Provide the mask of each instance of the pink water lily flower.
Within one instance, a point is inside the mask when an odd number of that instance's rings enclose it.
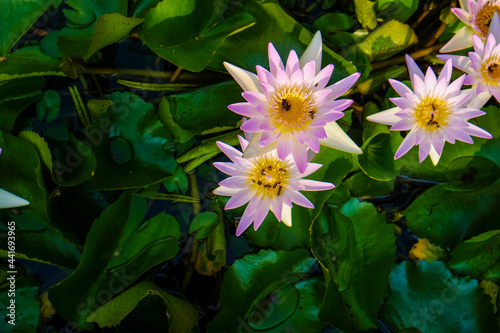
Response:
[[[268,47],[270,71],[257,65],[257,75],[228,63],[224,63],[227,70],[244,90],[242,94],[247,102],[234,104],[227,106],[234,112],[250,119],[240,127],[246,132],[255,133],[243,155],[246,158],[254,157],[276,148],[279,157],[282,161],[291,154],[300,173],[306,170],[308,149],[318,153],[320,149],[320,144],[337,149],[358,154],[363,153],[360,149],[335,121],[344,115],[343,111],[351,105],[352,100],[336,100],[353,86],[360,74],[356,73],[330,86],[326,86],[335,67],[331,64],[321,70],[322,46],[321,35],[318,30],[300,60],[294,50],[290,51],[285,67],[272,42]]]
[[[244,159],[240,151],[222,142],[217,142],[220,149],[229,157],[232,162],[215,162],[214,166],[231,177],[220,182],[218,188],[213,191],[216,195],[231,196],[224,209],[233,209],[248,203],[246,208],[237,228],[236,235],[241,235],[253,222],[256,231],[271,209],[277,219],[288,226],[292,226],[292,215],[291,211],[293,203],[308,208],[314,208],[313,204],[299,191],[317,191],[333,189],[334,185],[330,183],[311,180],[301,178],[311,174],[320,168],[321,164],[307,162],[305,172],[300,174],[290,155],[283,160],[279,159],[276,149],[254,158]],[[244,151],[248,145],[248,141],[239,136],[241,146]]]
[[[467,73],[468,73],[463,84],[472,86],[470,92],[473,96],[467,106],[479,109],[489,100],[492,95],[500,102],[500,21],[498,14],[495,11],[491,26],[492,33],[488,37],[485,44],[482,39],[476,35],[472,36],[474,47],[474,52],[469,52],[469,56],[463,56],[442,54],[437,56],[440,59],[446,61],[451,58],[453,66]]]
[[[405,155],[414,145],[419,145],[419,161],[421,162],[429,155],[434,165],[438,163],[446,140],[453,144],[457,140],[473,144],[472,136],[491,139],[492,135],[475,125],[468,123],[469,119],[485,114],[485,112],[465,106],[471,94],[463,94],[460,90],[466,75],[464,75],[450,83],[452,71],[452,61],[448,60],[437,78],[431,67],[427,69],[425,76],[413,59],[407,54],[406,59],[409,70],[413,91],[404,84],[396,80],[388,80],[392,86],[401,97],[390,99],[397,107],[371,115],[367,119],[374,122],[390,125],[392,131],[409,131],[395,154],[395,159]]]
[[[466,26],[461,28],[450,40],[447,44],[440,49],[440,52],[447,53],[465,49],[473,46],[472,35],[477,34],[481,39],[485,40],[492,29],[490,26],[493,17],[495,13],[500,13],[500,0],[460,0],[460,4],[461,8],[452,8],[451,10]]]
[[[19,207],[29,205],[29,201],[26,200],[16,195],[4,190],[0,188],[0,209],[9,208]],[[0,148],[0,155],[2,151],[2,148]]]

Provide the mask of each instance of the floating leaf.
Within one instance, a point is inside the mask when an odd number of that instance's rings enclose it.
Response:
[[[368,203],[361,203],[357,198],[353,198],[341,207],[341,209],[325,206],[311,228],[311,248],[314,255],[322,265],[327,286],[319,314],[320,319],[344,331],[352,332],[378,328],[378,312],[388,284],[388,277],[396,255],[395,239],[393,227],[387,224],[383,215],[378,214],[374,206]],[[371,280],[369,284],[365,284],[367,280]]]
[[[454,278],[443,262],[437,261],[430,263],[422,261],[418,264],[406,261],[395,266],[390,276],[391,293],[381,309],[381,318],[391,329],[398,332],[404,329],[415,328],[423,332],[435,333],[448,332],[491,332],[491,328],[498,325],[493,314],[493,307],[489,302],[488,298],[478,286],[478,282],[469,278]]]
[[[41,303],[38,299],[38,295],[40,290],[40,283],[30,276],[17,277],[7,273],[9,278],[14,277],[16,281],[6,280],[2,279],[3,285],[0,289],[0,301],[4,308],[2,318],[0,322],[0,330],[3,332],[33,332],[37,331],[40,314]],[[16,287],[12,288],[11,282]],[[11,295],[14,288],[14,296]],[[16,303],[11,303],[13,299]],[[8,308],[13,306],[13,310]],[[2,271],[4,271],[2,266]]]
[[[376,0],[375,3],[374,9],[377,13],[377,16],[385,20],[394,19],[403,23],[407,21],[413,14],[417,9],[419,4],[419,0]]]
[[[368,30],[372,30],[376,28],[377,24],[377,20],[374,8],[375,2],[368,0],[354,0],[356,15],[358,20],[364,28]]]
[[[8,55],[6,60],[0,62],[0,82],[14,79],[50,75],[64,76],[65,74],[59,70],[59,61],[58,59],[47,56],[41,52],[38,46],[29,46],[19,49]]]
[[[44,167],[50,172],[52,171],[52,156],[50,150],[46,141],[40,135],[35,132],[31,131],[21,131],[18,136],[22,140],[31,144],[35,148]]]
[[[417,236],[428,238],[431,242],[444,248],[454,248],[465,239],[493,229],[500,229],[500,223],[497,217],[498,212],[494,204],[500,200],[500,182],[498,179],[492,184],[474,191],[453,191],[447,189],[448,184],[439,184],[427,190],[414,201],[404,212],[408,226]]]
[[[451,253],[452,259],[447,266],[456,273],[462,276],[469,276],[478,279],[486,279],[496,283],[500,282],[500,230],[493,230],[481,234],[466,241],[461,244]]]
[[[138,187],[156,183],[172,175],[177,167],[172,151],[166,147],[174,141],[156,116],[154,106],[134,94],[116,92],[108,97],[113,103],[109,112],[104,113],[87,128],[87,136],[89,143],[92,147],[97,159],[97,169],[91,182],[94,187],[100,189],[110,189]],[[116,140],[121,140],[118,146],[111,143]]]
[[[48,123],[55,119],[59,113],[61,105],[61,99],[58,93],[54,90],[48,90],[44,92],[41,100],[38,101],[36,110],[38,118],[41,121],[46,114],[47,116],[46,122]]]
[[[51,288],[49,294],[50,299],[54,306],[65,320],[73,321],[81,329],[89,329],[93,326],[86,321],[86,317],[94,311],[96,307],[102,305],[123,290],[127,288],[143,274],[152,267],[175,256],[179,249],[177,243],[180,236],[179,225],[172,216],[162,213],[141,224],[147,207],[145,201],[131,196],[130,192],[124,192],[118,200],[109,206],[93,224],[86,240],[79,266],[68,278]],[[70,299],[66,295],[73,295]],[[88,298],[94,302],[87,302]]]
[[[379,27],[368,35],[369,36],[357,45],[368,57],[372,61],[378,61],[383,60],[417,43],[418,39],[414,31],[406,24],[394,20],[390,20]]]
[[[209,1],[197,0],[174,0],[167,2],[161,2],[146,14],[145,21],[140,30],[143,41],[157,54],[178,66],[192,71],[199,72],[205,68],[221,43],[229,36],[237,33],[255,24],[253,16],[247,13],[239,13],[224,17],[222,16],[228,4],[228,0],[217,1],[217,5]],[[169,31],[168,35],[164,31]]]
[[[189,330],[197,325],[198,321],[198,314],[195,308],[184,300],[169,294],[152,282],[145,280],[125,291],[93,312],[87,317],[87,321],[98,323],[99,327],[112,327],[117,325],[138,305],[140,301],[147,297],[159,296],[162,300],[167,308],[167,312],[164,317],[171,316],[169,327],[169,331],[178,333],[189,332]]]
[[[357,156],[359,165],[365,174],[374,179],[383,181],[387,181],[393,179],[399,174],[400,162],[394,159],[395,152],[403,140],[401,136],[397,131],[389,134],[382,133],[375,136],[366,141],[362,147],[363,154]]]
[[[189,229],[189,233],[193,233],[197,231],[195,239],[204,239],[208,237],[217,226],[219,222],[219,217],[216,213],[212,212],[203,212],[195,216],[195,218],[191,221]]]
[[[300,332],[321,332],[326,325],[319,321],[317,316],[320,300],[324,291],[324,285],[321,280],[308,277],[307,273],[315,261],[306,249],[298,249],[291,252],[266,250],[262,250],[257,254],[251,254],[237,260],[226,271],[222,287],[221,300],[221,310],[208,327],[208,332],[232,332],[237,328],[252,331],[256,329],[266,332],[280,332],[288,328]]]
[[[254,16],[257,22],[253,27],[229,37],[219,48],[207,68],[225,72],[223,61],[227,62],[255,73],[255,68],[258,64],[268,69],[268,43],[272,42],[282,57],[286,58],[292,49],[296,51],[298,55],[302,54],[312,39],[312,34],[303,26],[285,12],[276,0],[261,1],[251,0],[241,0],[234,9],[234,13],[246,12]],[[335,67],[330,82],[336,82],[355,72],[357,68],[323,44],[323,53],[322,57],[324,65],[332,63]]]

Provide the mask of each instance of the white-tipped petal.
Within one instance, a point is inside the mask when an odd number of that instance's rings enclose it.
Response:
[[[357,154],[362,154],[362,150],[354,142],[342,129],[336,122],[332,122],[325,125],[325,130],[327,135],[327,139],[321,139],[320,142],[321,145],[336,149],[350,153]]]
[[[302,55],[300,59],[300,65],[302,69],[309,61],[314,60],[316,65],[316,74],[318,74],[321,68],[322,54],[322,39],[320,31],[318,30],[313,37],[309,45]]]
[[[443,53],[448,53],[468,48],[473,46],[472,38],[473,30],[467,26],[463,26],[448,42],[448,43],[443,46],[439,51]]]
[[[394,125],[400,121],[402,117],[400,117],[395,114],[402,110],[398,107],[395,107],[390,109],[370,115],[370,116],[366,117],[367,120],[378,123],[383,124],[390,125]]]
[[[260,86],[260,82],[257,75],[238,67],[226,62],[223,63],[227,70],[244,91],[261,91]]]
[[[430,150],[429,155],[434,166],[436,166],[438,163],[440,159],[441,155],[440,156],[432,145],[431,146]]]
[[[29,205],[29,201],[26,200],[16,195],[2,189],[0,189],[0,209],[9,208],[19,207]]]
[[[259,143],[260,139],[262,135],[262,132],[257,132],[259,133],[254,133],[249,142],[247,147],[243,153],[243,158],[248,159],[256,157],[264,154],[273,150],[277,148],[277,143],[276,141],[271,144],[264,147],[261,147]]]

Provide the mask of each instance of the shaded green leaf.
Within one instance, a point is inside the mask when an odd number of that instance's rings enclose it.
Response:
[[[222,287],[221,300],[221,310],[208,327],[209,332],[226,332],[234,331],[235,327],[249,331],[257,330],[267,332],[280,332],[289,328],[301,332],[321,332],[326,325],[316,318],[320,300],[324,291],[324,284],[320,279],[311,278],[306,274],[315,262],[310,256],[308,251],[304,249],[298,249],[291,252],[266,250],[262,250],[257,254],[248,255],[238,260],[226,271]]]
[[[35,132],[31,131],[21,131],[17,137],[22,140],[31,144],[35,148],[44,167],[50,172],[52,171],[52,156],[50,150],[46,141],[40,135]]]
[[[30,276],[15,277],[14,285],[15,295],[13,298],[10,291],[12,288],[9,280],[2,280],[2,284],[0,287],[0,301],[5,309],[2,310],[5,316],[0,322],[0,330],[3,332],[16,333],[33,332],[37,331],[40,314],[40,310],[41,304],[38,298],[40,287],[40,283]],[[13,311],[7,307],[14,307]],[[16,302],[12,304],[12,299]],[[6,276],[13,277],[10,274]],[[2,266],[2,271],[4,270]]]
[[[498,211],[495,203],[500,201],[500,181],[498,180],[492,184],[474,191],[456,191],[448,190],[448,184],[439,184],[427,190],[414,201],[404,212],[408,226],[418,237],[428,238],[431,242],[444,248],[454,248],[467,238],[489,230],[500,229],[500,220],[498,220]]]
[[[198,231],[194,239],[204,239],[208,237],[216,227],[219,222],[219,217],[216,213],[212,212],[203,212],[195,216],[195,218],[191,221],[189,229],[189,233],[194,233],[192,232]]]
[[[386,224],[384,216],[378,213],[374,206],[368,203],[361,203],[357,198],[353,198],[340,208],[331,208],[325,206],[311,228],[311,248],[314,255],[322,265],[327,286],[319,314],[321,320],[327,322],[333,326],[348,332],[362,331],[378,327],[378,314],[388,281],[389,274],[396,256],[396,251],[394,230],[391,225]],[[365,282],[370,279],[369,285]]]
[[[430,263],[424,260],[417,264],[407,261],[395,266],[390,276],[391,293],[381,310],[381,318],[393,331],[400,331],[404,329],[415,328],[423,332],[435,333],[448,332],[491,332],[492,327],[498,326],[493,314],[493,308],[484,292],[478,286],[478,282],[469,278],[454,278],[443,262],[437,261]]]
[[[41,100],[38,101],[36,109],[37,115],[40,121],[47,115],[46,123],[48,123],[55,119],[59,113],[61,105],[61,99],[58,93],[54,90],[48,90],[44,92]]]
[[[377,180],[386,181],[393,179],[399,174],[400,165],[400,161],[394,159],[395,152],[403,140],[403,139],[398,132],[388,134],[381,133],[367,140],[362,147],[363,154],[357,156],[359,166],[369,177]]]
[[[48,75],[52,75],[65,76],[59,69],[59,61],[58,59],[47,56],[41,52],[38,46],[28,46],[15,51],[7,56],[6,60],[0,62],[0,82],[13,79]]]
[[[374,8],[377,13],[377,16],[385,20],[390,19],[394,19],[404,23],[410,18],[417,9],[419,4],[419,0],[376,0]]]
[[[500,230],[493,230],[481,234],[466,241],[461,244],[451,253],[452,259],[447,266],[456,273],[462,276],[469,276],[478,279],[485,279],[498,284],[500,280]]]

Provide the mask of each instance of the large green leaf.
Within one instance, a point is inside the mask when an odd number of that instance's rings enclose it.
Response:
[[[374,329],[378,326],[378,312],[389,281],[389,274],[396,256],[394,228],[386,223],[384,216],[378,213],[374,206],[368,203],[361,203],[357,198],[353,198],[340,208],[342,209],[325,206],[322,212],[311,228],[311,250],[323,267],[327,288],[319,314],[320,319],[336,327],[348,332],[353,332]]]
[[[123,16],[117,13],[113,13],[111,14],[104,14],[98,19],[94,28],[92,39],[88,52],[84,59],[87,60],[96,52],[102,48],[118,41],[128,36],[132,29],[143,22],[143,19],[137,18],[131,18]]]
[[[151,281],[145,280],[125,291],[90,314],[86,319],[90,322],[94,322],[98,323],[100,327],[110,327],[118,325],[139,303],[142,299],[155,295],[160,297],[164,303],[166,307],[165,317],[169,316],[169,332],[183,333],[188,331],[198,324],[198,315],[197,311],[192,305],[181,299],[171,295],[164,291]]]
[[[97,165],[97,161],[95,155],[89,148],[89,146],[78,140],[70,133],[67,141],[50,140],[50,150],[53,158],[52,169],[52,179],[56,184],[64,186],[76,186],[91,179],[95,172]]]
[[[128,4],[128,0],[69,0],[65,2],[73,9],[63,9],[64,13],[68,20],[67,27],[63,28],[58,35],[58,43],[60,54],[64,57],[88,59],[95,51],[101,48],[125,37],[136,24],[141,23],[136,19],[130,19],[126,18]],[[105,14],[116,14],[118,15],[108,16],[101,20],[99,19]],[[108,24],[112,17],[113,25]]]
[[[227,106],[233,103],[242,102],[241,89],[237,83],[233,81],[218,83],[220,84],[211,85],[195,91],[176,95],[171,95],[165,98],[160,105],[158,112],[160,118],[173,133],[177,137],[180,142],[185,142],[192,138],[188,135],[184,136],[183,132],[175,129],[177,124],[180,128],[193,134],[201,134],[215,127],[223,127],[234,128],[241,119],[241,116],[229,110]]]
[[[389,133],[391,134],[381,133],[368,139],[362,147],[363,154],[357,156],[358,164],[365,174],[374,179],[384,181],[390,180],[396,177],[399,173],[400,165],[400,161],[394,159],[395,152],[403,140],[399,133]]]
[[[118,201],[109,206],[94,223],[87,237],[79,266],[68,278],[50,289],[49,297],[54,306],[65,319],[74,322],[76,326],[85,329],[89,329],[93,326],[86,321],[86,317],[98,307],[102,305],[115,295],[128,287],[150,268],[175,256],[179,249],[177,243],[180,236],[179,225],[173,217],[162,213],[142,224],[146,206],[146,201],[131,196],[130,192],[124,192]],[[71,298],[66,297],[71,294]]]
[[[489,332],[496,331],[498,326],[493,314],[493,307],[482,289],[478,287],[478,282],[469,278],[454,278],[443,262],[437,261],[430,263],[424,260],[417,264],[407,261],[395,266],[390,276],[390,283],[392,291],[381,310],[381,319],[394,331],[399,332],[405,329],[417,329],[421,332],[435,333],[450,332],[464,333],[469,332]]]
[[[470,276],[477,279],[484,279],[498,283],[500,280],[500,230],[493,230],[479,235],[468,240],[461,244],[451,253],[452,259],[448,264],[451,269],[458,274],[464,276]]]
[[[312,267],[315,262],[306,249],[298,249],[291,252],[267,250],[262,250],[257,254],[251,254],[239,259],[226,271],[222,287],[221,300],[221,310],[208,327],[208,332],[231,332],[244,330],[249,331],[256,330],[266,332],[281,332],[290,329],[299,332],[321,332],[326,325],[318,320],[317,314],[324,290],[324,282],[316,278],[311,278],[306,274]]]
[[[11,131],[18,116],[25,108],[39,98],[40,98],[45,81],[44,77],[32,77],[34,78],[20,79],[7,81],[0,83],[0,130],[7,132]]]
[[[448,189],[448,184],[439,184],[427,190],[421,195],[403,212],[406,217],[408,227],[419,237],[428,238],[431,242],[444,248],[454,248],[465,239],[483,232],[495,229],[500,229],[500,222],[496,205],[500,200],[500,179],[492,184],[474,191],[454,191]]]
[[[54,0],[42,0],[38,1],[26,0],[3,0],[0,15],[0,57],[7,57],[13,47],[16,43],[35,22],[52,4]]]
[[[80,257],[80,253],[78,249],[63,239],[57,230],[30,209],[21,209],[19,214],[9,214],[10,220],[15,222],[16,226],[15,235],[16,251],[16,255],[22,254],[31,260],[48,263],[62,267],[73,269],[77,267]],[[7,251],[7,242],[0,242],[0,248]],[[7,233],[7,227],[0,223],[0,228]]]
[[[48,195],[43,178],[41,164],[37,152],[32,145],[11,135],[0,132],[0,147],[2,147],[2,153],[0,157],[0,188],[13,193],[29,201],[30,203],[30,208],[43,218],[42,219],[47,220],[46,203]]]
[[[141,29],[141,37],[154,52],[178,66],[196,72],[203,70],[210,61],[219,46],[227,37],[237,33],[255,24],[255,20],[250,13],[237,13],[233,15],[222,17],[229,0],[222,0],[215,2],[200,0],[172,0],[161,2],[149,11],[145,18],[145,21]]]
[[[2,279],[2,285],[0,285],[0,301],[4,308],[1,313],[5,314],[0,322],[0,331],[7,333],[13,333],[36,332],[40,316],[40,310],[41,304],[38,298],[40,287],[39,282],[30,276],[16,277],[14,273],[15,280],[13,288],[9,280]],[[3,266],[0,274],[6,277],[13,277],[9,273],[5,273]],[[14,290],[14,295],[10,294],[12,289]],[[13,312],[9,307],[14,307]],[[13,299],[15,303],[10,303]]]
[[[28,46],[15,51],[7,56],[6,60],[0,62],[0,82],[13,79],[49,75],[65,76],[59,69],[59,60],[43,54],[38,46]]]
[[[87,128],[87,138],[97,158],[97,168],[91,182],[96,189],[122,189],[149,185],[162,180],[173,174],[177,168],[177,164],[173,156],[173,139],[158,119],[153,105],[146,102],[138,96],[127,92],[123,93],[117,92],[107,97],[113,102],[110,113],[104,113]]]
[[[368,57],[372,61],[379,61],[387,58],[417,43],[418,39],[414,31],[407,25],[394,20],[390,20],[383,24],[368,35],[369,36],[357,45]]]
[[[354,0],[355,8],[356,15],[359,22],[365,29],[369,30],[373,30],[377,25],[377,19],[374,8],[375,2],[368,0]]]
[[[397,20],[401,22],[406,22],[417,9],[419,4],[419,0],[376,0],[375,3],[374,9],[377,13],[378,16],[384,19],[393,19]]]
[[[209,64],[208,68],[225,72],[222,61],[226,61],[244,69],[255,72],[255,66],[260,65],[268,69],[268,43],[272,42],[282,57],[286,59],[290,50],[294,49],[300,57],[312,39],[312,34],[284,11],[276,0],[243,0],[238,2],[238,6],[234,8],[234,12],[248,12],[257,20],[256,24],[245,31],[229,37],[219,48]],[[323,46],[323,64],[335,64],[335,69],[330,82],[335,82],[355,72],[356,68],[350,63],[327,47]]]

